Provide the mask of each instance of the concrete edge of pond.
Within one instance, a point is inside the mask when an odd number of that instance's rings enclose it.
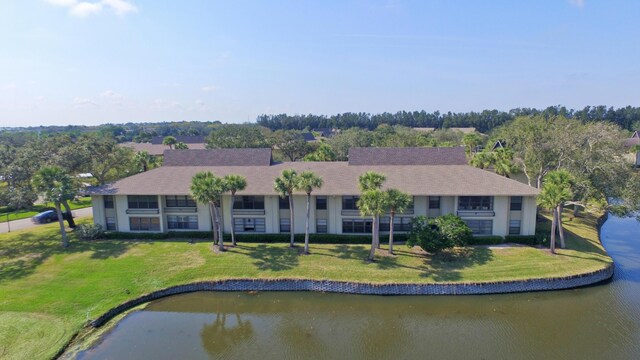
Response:
[[[172,295],[202,291],[309,291],[371,295],[481,295],[571,289],[596,284],[610,279],[614,272],[614,264],[610,263],[604,268],[591,272],[564,277],[532,279],[522,280],[472,283],[390,284],[380,284],[325,280],[297,279],[232,279],[213,281],[206,281],[168,287],[125,302],[109,310],[101,316],[90,322],[90,326],[98,328],[119,314],[141,304]]]

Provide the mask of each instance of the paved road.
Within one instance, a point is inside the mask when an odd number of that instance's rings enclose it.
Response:
[[[43,224],[36,224],[32,222],[30,218],[25,219],[10,221],[9,227],[6,222],[0,223],[0,233],[7,233],[10,225],[10,231],[14,231],[42,225]],[[88,216],[92,216],[92,207],[85,208],[72,211],[74,218],[84,217]]]

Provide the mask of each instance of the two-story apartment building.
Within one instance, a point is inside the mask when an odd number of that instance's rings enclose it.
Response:
[[[126,232],[210,231],[212,226],[207,204],[196,203],[190,196],[191,179],[197,172],[210,171],[219,176],[230,174],[242,175],[247,179],[248,187],[236,195],[235,203],[231,204],[231,194],[223,196],[220,212],[223,219],[223,231],[229,232],[233,225],[237,233],[288,233],[291,229],[288,200],[280,198],[273,188],[274,180],[283,170],[312,171],[324,179],[324,186],[312,192],[312,199],[310,231],[316,233],[345,234],[363,234],[371,232],[371,219],[361,215],[357,207],[358,193],[358,177],[369,170],[384,174],[387,179],[383,188],[396,188],[410,194],[414,202],[407,211],[396,216],[395,227],[398,231],[408,231],[411,218],[418,215],[433,217],[450,213],[457,214],[470,226],[476,235],[531,235],[535,234],[536,198],[538,190],[516,181],[468,165],[463,148],[352,148],[346,162],[291,162],[273,163],[270,149],[166,150],[163,166],[92,190],[94,221],[108,230]],[[301,192],[294,196],[295,233],[303,233],[306,216],[306,195]],[[381,232],[389,229],[389,217],[381,218]],[[235,216],[232,224],[231,211]]]

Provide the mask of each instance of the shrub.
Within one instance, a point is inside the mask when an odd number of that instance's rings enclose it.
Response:
[[[98,239],[103,237],[104,233],[102,226],[99,224],[82,224],[78,226],[74,230],[80,240],[93,240]]]
[[[452,214],[448,214],[434,219],[428,219],[423,216],[415,217],[412,221],[412,229],[407,241],[407,246],[413,246],[417,245],[429,253],[436,254],[455,247],[464,246],[468,244],[471,238],[472,233],[469,227],[459,217]]]

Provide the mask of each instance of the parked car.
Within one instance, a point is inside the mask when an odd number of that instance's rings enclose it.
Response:
[[[47,223],[58,220],[58,218],[57,214],[55,210],[49,210],[42,212],[32,217],[32,221],[35,223]]]

